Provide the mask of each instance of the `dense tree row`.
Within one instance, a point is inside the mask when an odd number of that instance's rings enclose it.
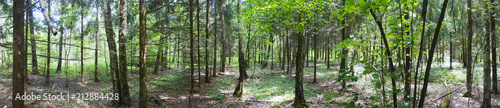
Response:
[[[114,106],[131,106],[130,74],[139,68],[139,107],[147,108],[148,74],[157,74],[171,68],[188,68],[190,87],[189,105],[192,106],[192,93],[204,83],[219,83],[211,79],[237,66],[239,75],[233,95],[239,97],[243,95],[245,79],[254,77],[247,73],[247,69],[263,68],[270,69],[295,78],[295,95],[293,106],[301,108],[308,106],[304,96],[304,82],[318,83],[317,79],[318,63],[325,62],[326,68],[337,71],[335,78],[342,88],[338,93],[343,93],[353,86],[348,82],[357,82],[361,75],[369,75],[374,78],[373,84],[375,91],[380,91],[380,99],[372,101],[381,102],[380,106],[389,107],[422,107],[432,100],[426,100],[429,79],[435,64],[443,64],[448,57],[450,69],[466,68],[467,81],[463,83],[467,91],[465,97],[471,97],[473,79],[478,77],[473,75],[473,69],[476,63],[483,63],[483,107],[487,108],[491,107],[491,94],[499,94],[497,70],[497,22],[498,3],[494,0],[482,0],[476,1],[466,0],[425,0],[421,1],[407,0],[394,1],[380,0],[287,0],[283,1],[271,0],[186,0],[141,0],[137,1],[83,0],[72,1],[62,0],[22,1],[14,0],[12,5],[3,2],[1,15],[12,15],[2,19],[2,25],[12,25],[12,29],[6,26],[0,27],[1,48],[10,53],[1,54],[2,67],[12,68],[12,97],[24,93],[25,85],[30,83],[28,73],[46,77],[45,84],[50,86],[50,76],[64,76],[68,82],[68,65],[73,65],[78,61],[79,76],[79,82],[85,82],[87,78],[97,82],[105,80],[98,76],[109,76],[115,93],[120,94],[120,99],[112,102]],[[304,68],[313,66],[313,81],[304,81]],[[353,95],[353,99],[344,104],[348,107],[356,107],[357,95]],[[13,100],[11,104],[15,107],[22,107],[25,101]],[[53,59],[57,60],[56,72],[51,66]],[[463,63],[463,67],[453,67],[453,62]],[[43,19],[39,19],[33,13],[43,14]],[[354,68],[356,66],[364,67],[361,71]],[[385,85],[390,78],[390,89]],[[55,50],[50,48],[53,44],[58,45]],[[104,63],[106,67],[99,67],[99,63]],[[94,64],[89,63],[92,57]],[[46,60],[39,59],[44,56]]]

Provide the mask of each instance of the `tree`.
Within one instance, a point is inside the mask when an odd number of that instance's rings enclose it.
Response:
[[[29,31],[31,35],[30,37],[31,45],[31,52],[32,60],[31,58],[32,64],[32,70],[31,70],[33,74],[39,74],[38,69],[37,55],[36,50],[37,49],[36,46],[36,42],[34,36],[35,36],[34,33],[34,23],[33,18],[34,20],[33,15],[33,8],[32,8],[28,10],[29,22],[30,27]],[[28,3],[31,4],[31,0],[28,0]],[[27,30],[26,32],[28,32]]]
[[[375,14],[371,8],[370,11],[370,12],[373,18],[377,24],[378,27],[381,34],[384,45],[386,49],[385,54],[387,56],[392,56],[391,51],[389,47],[387,39],[385,34],[384,31],[381,20],[377,20],[377,18]],[[391,57],[388,57],[389,61],[389,71],[394,75],[391,75],[392,88],[394,92],[395,90],[396,92],[396,84],[394,76],[395,72],[393,71],[395,71],[392,59]],[[397,107],[397,93],[395,92],[392,93],[393,101],[393,107]]]
[[[98,34],[99,30],[99,8],[100,6],[98,1],[96,4],[96,16],[97,14],[96,20],[95,27],[96,25],[95,36],[95,59],[94,76],[94,80],[95,82],[99,82],[98,75],[98,65],[99,49],[99,32]]]
[[[83,42],[84,40],[83,35],[84,37],[83,28],[84,28],[83,23],[83,16],[84,18],[83,9],[83,0],[80,0],[80,13],[81,17],[80,26],[81,24],[80,29],[81,29],[80,34],[80,64],[81,80],[82,84],[84,81],[84,67],[83,63],[84,65],[83,60]]]
[[[52,29],[49,26],[48,30],[47,39],[47,57],[46,68],[47,66],[46,71],[46,85],[49,86],[50,84],[49,79],[50,81],[50,59],[51,55],[50,50],[51,43],[50,36],[51,38],[51,33],[50,33]],[[51,4],[50,1],[52,0],[48,0],[48,15],[50,18],[50,12],[51,14],[50,10],[51,8],[50,9]],[[47,23],[50,23],[51,21],[49,18],[48,21],[46,17]]]
[[[421,97],[419,101],[418,108],[423,108],[423,107],[425,100],[427,89],[430,73],[430,71],[434,54],[434,52],[440,32],[441,28],[442,22],[444,18],[448,1],[449,0],[444,0],[441,10],[440,16],[438,20],[438,23],[434,33],[434,38],[433,36],[431,47],[428,54],[429,54],[428,61],[427,59],[427,64],[424,77],[424,82],[423,87],[421,91]]]
[[[424,45],[425,45],[425,40],[424,42],[425,36],[425,29],[422,29],[420,40],[420,44],[418,56],[417,61],[416,69],[414,79],[414,88],[413,103],[413,108],[416,106],[417,98],[416,99],[417,91],[417,84],[418,70],[420,66],[420,62],[422,58]],[[427,12],[428,0],[424,0],[423,2],[422,9],[422,14],[421,14],[423,19],[422,24],[423,22],[422,27],[425,28],[426,26],[426,16]]]
[[[119,34],[119,72],[117,79],[119,79],[120,89],[119,95],[120,97],[120,106],[130,106],[131,104],[130,96],[129,91],[129,86],[127,80],[127,64],[126,47],[127,41],[126,37],[127,31],[127,1],[125,0],[120,0],[119,3],[119,12],[120,10],[119,17],[119,27],[120,25]]]
[[[189,2],[190,6],[188,10],[189,10],[189,18],[190,24],[189,28],[190,42],[190,56],[191,64],[190,68],[191,78],[191,86],[189,98],[189,106],[192,107],[191,100],[192,95],[194,91],[193,92],[194,88],[194,41],[193,24],[194,23],[193,20],[194,2],[193,1],[195,0],[189,0]]]
[[[498,83],[497,74],[497,61],[496,47],[497,41],[496,39],[497,37],[495,33],[496,29],[495,22],[495,18],[496,14],[495,9],[495,0],[490,0],[490,17],[491,31],[490,29],[491,35],[491,40],[492,60],[491,58],[492,66],[492,89],[491,93],[497,94],[500,93],[498,90],[498,86],[497,81]]]
[[[216,67],[217,65],[216,60],[217,62],[217,23],[218,19],[217,21],[218,13],[218,3],[220,3],[216,1],[218,0],[214,0],[215,3],[214,8],[215,9],[214,14],[215,14],[214,19],[215,23],[214,21],[214,39],[213,37],[214,41],[214,46],[213,44],[214,48],[213,62],[212,66],[213,64],[213,77],[216,77],[217,75]]]
[[[103,0],[104,5],[103,8],[104,6],[103,12],[104,10],[105,25],[105,29],[108,46],[110,59],[110,73],[112,78],[113,86],[113,90],[115,93],[119,93],[121,88],[118,79],[119,73],[118,68],[117,51],[116,46],[112,24],[110,2],[107,0]],[[115,104],[119,104],[119,102],[118,100],[114,100],[113,102],[114,106]]]
[[[24,100],[20,99],[17,99],[14,97],[19,96],[17,97],[24,95],[24,84],[23,73],[26,68],[24,64],[23,57],[26,57],[26,53],[24,41],[24,19],[25,1],[16,0],[14,1],[13,2],[13,58],[12,85],[12,106],[16,108],[20,108],[25,107],[24,104]]]
[[[208,65],[209,61],[208,62],[209,54],[209,46],[208,48],[209,44],[208,45],[209,37],[209,30],[208,32],[209,28],[209,8],[210,0],[206,0],[206,21],[205,36],[206,36],[205,43],[205,66],[206,64],[205,69],[205,81],[206,83],[210,83],[209,76],[210,72],[209,74],[209,63]]]
[[[490,8],[492,2],[487,2],[487,4],[485,4],[485,14],[489,14],[488,13],[492,16],[489,17],[485,16],[486,24],[485,26],[486,30],[487,30],[483,39],[484,39],[483,53],[483,65],[484,63],[483,70],[483,75],[484,73],[483,80],[483,97],[481,107],[484,108],[491,108],[491,63],[490,54],[491,56],[490,49],[490,37],[494,36],[495,35],[493,29],[494,31],[494,26],[495,25],[489,23],[493,23],[494,19],[493,14],[493,8],[490,14],[490,11],[489,11],[491,7]],[[490,27],[490,25],[494,25],[493,26]],[[490,18],[489,22],[488,19],[488,18]],[[495,0],[491,0],[493,1]]]
[[[293,105],[294,106],[297,108],[300,108],[307,107],[307,105],[304,98],[303,85],[303,74],[305,53],[304,48],[304,37],[302,32],[298,32],[297,30],[294,30],[294,34],[297,36],[298,44],[296,56],[297,57],[296,62],[296,67],[295,86],[295,97]],[[302,16],[299,16],[298,21],[302,21]]]
[[[466,93],[462,96],[467,97],[471,96],[472,88],[472,79],[473,77],[471,63],[472,65],[472,38],[473,34],[472,27],[473,20],[472,19],[472,4],[471,0],[467,0],[467,14],[468,18],[467,23],[468,21],[467,28],[468,32],[467,33],[468,37],[467,42],[467,53],[468,51],[466,58],[467,56],[467,60],[466,67],[467,67],[466,72],[467,70],[466,77],[466,89],[467,89]]]
[[[145,0],[140,0],[139,2],[140,8],[139,6],[140,12],[140,19],[139,17],[140,23],[140,28],[139,26],[140,32],[140,58],[139,63],[140,69],[139,74],[139,82],[140,86],[139,95],[139,107],[142,108],[147,108],[147,92],[146,77],[147,73],[146,68],[147,70],[146,63],[146,54],[147,56],[146,49],[147,40],[146,33],[146,4]]]
[[[348,50],[346,48],[342,47],[342,49],[341,53],[343,56],[342,55],[339,69],[339,76],[337,80],[340,81],[341,81],[342,89],[341,88],[342,92],[346,86],[345,82],[344,77],[348,69],[345,68],[347,68],[346,66],[347,62],[346,64],[346,59],[348,55]],[[341,31],[341,37],[342,41],[346,40],[347,39],[346,32],[346,22],[344,18],[341,22],[342,26]],[[346,0],[342,0],[342,5],[345,6],[346,4]]]
[[[238,54],[239,72],[240,76],[238,78],[238,82],[236,87],[233,93],[233,95],[237,97],[241,97],[243,93],[243,83],[244,79],[248,78],[248,76],[246,72],[247,64],[247,60],[246,62],[243,50],[243,38],[242,33],[241,35],[239,31],[237,31],[237,36],[239,37],[238,42]],[[239,0],[238,1],[237,7],[238,15],[241,15],[240,8],[241,10],[241,1]],[[241,20],[242,19],[238,19],[238,25],[240,24]]]

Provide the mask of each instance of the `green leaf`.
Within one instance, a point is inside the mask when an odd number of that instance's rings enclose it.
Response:
[[[330,101],[332,98],[331,94],[330,96],[329,94],[326,98],[327,101]]]
[[[377,74],[372,74],[372,77],[375,79],[379,79],[379,75]]]
[[[382,88],[381,87],[381,83],[378,81],[376,82],[375,83],[375,87],[378,89]]]

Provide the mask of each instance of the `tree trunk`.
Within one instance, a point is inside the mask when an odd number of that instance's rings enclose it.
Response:
[[[84,40],[83,35],[83,15],[84,17],[83,12],[83,0],[80,0],[80,9],[81,19],[82,21],[79,22],[81,22],[80,27],[80,31],[81,29],[80,34],[80,63],[81,81],[83,84],[84,80],[84,73],[83,58],[83,42]]]
[[[195,0],[189,0],[189,2],[190,6],[188,10],[189,10],[189,19],[190,25],[189,29],[190,41],[190,50],[189,48],[190,54],[190,67],[191,79],[190,77],[191,84],[189,98],[189,102],[188,102],[190,107],[192,107],[191,98],[193,94],[194,86],[194,61],[195,63],[194,54],[194,41],[193,24],[194,23],[193,20],[194,2],[193,1]]]
[[[226,23],[224,15],[222,15],[221,18],[222,22],[221,24],[222,28],[221,35],[222,52],[220,56],[221,56],[221,59],[220,64],[221,62],[220,72],[225,72],[226,64],[226,60],[227,50],[226,46],[227,48],[226,42],[227,42],[225,34],[225,32],[226,26],[225,28]]]
[[[112,79],[113,85],[113,89],[115,93],[119,93],[121,88],[119,83],[118,79],[117,79],[119,75],[118,68],[117,52],[115,40],[114,36],[114,32],[112,24],[110,2],[107,0],[103,0],[104,6],[105,27],[105,29],[109,51],[110,61],[110,71]],[[118,101],[119,100],[114,100],[113,103],[113,105],[119,104]]]
[[[490,4],[491,8],[490,13],[490,17],[491,31],[491,41],[492,59],[491,58],[492,66],[492,89],[491,93],[497,94],[499,93],[498,88],[498,86],[497,81],[498,83],[497,74],[497,63],[496,45],[497,43],[495,31],[496,31],[495,20],[496,13],[495,12],[495,0],[490,0]]]
[[[47,55],[46,70],[46,85],[49,86],[50,84],[49,79],[50,81],[50,56],[51,58],[50,48],[51,42],[50,44],[51,40],[50,41],[51,37],[51,33],[50,33],[52,29],[50,28],[48,28],[47,43]],[[48,0],[48,16],[50,17],[50,15],[51,11],[50,13],[51,0]],[[49,21],[48,19],[47,23],[51,22],[50,18]]]
[[[212,64],[213,66],[213,75],[211,76],[216,77],[217,77],[216,64],[217,66],[216,60],[217,62],[217,56],[216,58],[217,54],[217,19],[218,13],[217,8],[218,10],[217,6],[217,2],[215,0],[214,3],[215,1],[214,5],[215,3],[214,7],[215,11],[214,12],[215,16],[214,17],[214,43],[213,48],[214,46],[213,64]]]
[[[472,77],[473,77],[471,64],[472,62],[472,38],[473,34],[472,27],[473,20],[472,19],[472,14],[471,7],[472,9],[472,4],[471,0],[467,0],[467,9],[468,23],[467,27],[468,31],[467,48],[467,52],[468,52],[466,56],[467,65],[466,66],[467,70],[466,79],[466,84],[467,92],[462,96],[467,97],[471,96],[472,88]]]
[[[20,96],[24,95],[24,85],[23,72],[26,70],[25,61],[23,61],[23,57],[26,57],[26,53],[24,37],[24,18],[25,2],[23,1],[19,1],[15,0],[14,2],[13,0],[13,41],[12,45],[13,51],[13,61],[12,82],[12,107],[16,108],[20,108],[25,107],[24,104],[24,100],[20,99],[15,99],[16,96]]]
[[[313,55],[314,53],[313,61],[314,59],[314,76],[312,84],[313,83],[317,83],[316,77],[317,71],[317,65],[318,53],[317,42],[318,44],[317,39],[318,35],[317,37],[318,32],[317,34],[317,30],[318,29],[314,28],[313,37],[313,48],[312,48],[314,51]],[[316,24],[315,25],[316,27]]]
[[[432,45],[429,51],[429,57],[427,61],[427,66],[425,71],[424,82],[423,87],[420,93],[421,93],[421,97],[419,101],[418,108],[423,108],[423,107],[425,100],[427,89],[427,88],[429,77],[432,61],[434,53],[435,47],[437,43],[438,37],[439,39],[439,35],[441,28],[442,22],[444,18],[445,12],[447,6],[448,0],[445,0],[442,7],[440,16],[438,22],[438,24],[435,30],[434,36],[432,41]],[[426,3],[428,2],[423,2]],[[426,1],[428,0],[424,0]]]
[[[243,83],[244,79],[248,78],[248,76],[246,72],[247,64],[247,62],[245,61],[243,49],[243,36],[239,33],[241,32],[237,32],[238,40],[238,54],[239,72],[240,76],[239,76],[237,85],[233,93],[236,97],[241,97],[243,93]],[[238,15],[241,15],[240,11],[241,7],[241,1],[239,0],[238,1],[237,7]],[[238,20],[237,23],[238,25],[241,24],[241,20]],[[249,40],[248,42],[250,42]]]
[[[34,36],[35,36],[34,33],[34,23],[33,18],[34,20],[33,15],[33,8],[28,10],[30,30],[29,28],[30,31],[29,31],[31,35],[30,37],[31,45],[32,61],[31,59],[32,63],[32,74],[39,74],[38,69],[37,55],[36,50],[37,49],[36,46],[36,42]],[[29,1],[29,4],[31,4],[31,0],[27,0]],[[28,32],[27,30],[26,32]]]
[[[128,4],[126,0],[120,0],[119,3],[119,12],[120,10],[119,17],[120,21],[119,26],[120,26],[119,35],[119,70],[120,72],[117,79],[119,79],[120,82],[121,92],[119,92],[120,100],[120,106],[129,106],[131,105],[131,101],[129,91],[129,86],[127,80],[127,64],[126,47],[127,41],[126,37],[127,33],[127,4]]]
[[[207,8],[206,11],[206,26],[205,31],[206,35],[204,36],[206,36],[205,45],[205,65],[206,63],[205,70],[205,81],[206,83],[210,83],[209,76],[210,72],[209,74],[209,63],[208,65],[209,61],[208,62],[209,54],[209,46],[208,48],[209,44],[208,45],[209,41],[209,30],[208,32],[209,28],[209,9],[210,5],[209,7],[210,2],[211,1],[207,0],[206,7]]]
[[[484,108],[491,108],[491,63],[490,54],[491,56],[490,49],[490,36],[494,36],[493,32],[494,28],[493,25],[491,28],[490,26],[490,22],[491,24],[493,20],[494,22],[493,12],[490,13],[490,3],[493,3],[491,2],[487,2],[486,0],[487,4],[485,4],[486,11],[485,14],[489,14],[491,15],[489,20],[489,22],[487,17],[485,17],[486,25],[485,27],[486,29],[487,30],[483,39],[484,39],[483,50],[484,48],[483,55],[483,65],[484,63],[483,70],[483,95],[482,103],[481,107]]]
[[[343,91],[346,86],[345,83],[345,81],[343,80],[346,73],[347,68],[346,65],[346,59],[348,55],[348,52],[346,48],[344,47],[342,47],[342,49],[341,54],[342,52],[343,57],[341,57],[341,60],[339,70],[339,74],[340,74],[337,80],[341,82],[342,87],[341,91]],[[345,22],[346,23],[345,19],[341,21],[341,27],[342,25],[341,32],[342,37],[341,35],[341,38],[343,42],[346,38],[347,40],[346,31],[346,26]],[[343,0],[342,0],[342,4],[344,5],[346,4],[345,2],[347,1]]]
[[[304,98],[303,83],[303,78],[304,60],[304,54],[305,56],[304,47],[304,31],[302,31],[298,33],[294,33],[298,38],[297,37],[298,44],[296,64],[296,68],[295,85],[295,96],[293,105],[295,108],[299,108],[308,107]],[[302,20],[301,16],[299,16],[300,21]],[[295,29],[294,32],[297,32]]]
[[[377,20],[377,18],[374,12],[370,8],[370,12],[372,16],[377,24],[383,40],[386,51],[385,51],[386,56],[392,56],[391,51],[389,48],[388,42],[386,37],[384,31],[381,20]],[[389,71],[392,73],[390,74],[395,74],[394,70],[395,71],[392,59],[391,57],[388,57],[389,61]],[[393,107],[397,107],[397,93],[395,92],[392,93],[393,101]],[[391,75],[392,88],[394,92],[396,89],[396,85],[395,78]]]
[[[198,86],[201,87],[201,62],[200,64],[201,60],[200,57],[201,57],[200,52],[201,43],[200,45],[201,40],[199,39],[201,39],[200,34],[200,20],[199,16],[200,10],[199,0],[197,0],[196,3],[197,10],[196,14],[197,13],[196,17],[197,21],[197,42],[198,40],[197,45],[197,53],[198,69]]]
[[[142,108],[147,108],[147,87],[146,82],[147,78],[146,77],[147,73],[147,69],[146,65],[147,61],[146,57],[147,53],[147,45],[146,47],[147,42],[146,21],[146,5],[145,0],[141,0],[139,1],[140,9],[140,28],[139,26],[140,32],[140,59],[139,64],[140,68],[139,77],[139,83],[140,87],[139,94],[139,107]]]
[[[98,18],[100,17],[96,17],[96,23],[95,38],[95,58],[94,73],[94,80],[95,82],[99,82],[98,75],[98,65],[99,49],[99,32],[98,34],[99,30],[99,20]],[[99,16],[99,3],[97,3],[98,6],[96,8],[97,12],[96,10],[96,15]]]
[[[404,69],[405,73],[404,78],[404,88],[406,93],[404,95],[404,100],[407,102],[411,101],[410,100],[411,86],[410,82],[411,82],[410,78],[411,76],[409,69],[410,71],[411,66],[410,47],[411,47],[410,44],[404,44],[405,46],[405,62]],[[409,13],[409,8],[408,8],[405,3],[406,10],[405,14],[405,18],[406,20],[412,22],[408,19],[410,18]],[[407,38],[409,37],[413,37],[410,35],[410,31],[405,31]],[[404,29],[409,28],[410,28],[410,26],[407,22]],[[413,41],[413,39],[411,39],[409,40]],[[402,39],[406,40],[405,38]],[[412,43],[414,42],[410,42]]]

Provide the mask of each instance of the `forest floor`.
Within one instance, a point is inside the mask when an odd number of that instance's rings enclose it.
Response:
[[[239,75],[237,71],[237,65],[227,67],[226,72],[219,72],[217,77],[210,77],[211,83],[204,83],[205,75],[203,69],[201,73],[202,82],[199,84],[197,70],[195,73],[195,92],[192,97],[194,107],[220,108],[225,107],[291,107],[294,96],[294,73],[290,76],[284,75],[276,66],[274,70],[267,69],[251,68],[247,71],[250,77],[244,81],[244,92],[243,97],[239,98],[231,96]],[[347,82],[349,86],[344,93],[339,93],[341,86],[337,82],[338,65],[332,65],[330,69],[324,69],[327,67],[322,63],[318,64],[317,79],[318,83],[311,83],[313,80],[313,70],[312,63],[309,63],[310,66],[306,66],[304,74],[304,92],[307,104],[311,107],[340,107],[340,104],[351,101],[357,95],[359,99],[355,103],[365,107],[376,105],[381,105],[381,89],[375,89],[374,79],[368,74],[364,75],[362,66],[355,66],[354,70],[359,77],[357,82]],[[443,106],[445,100],[450,107],[455,108],[471,107],[474,108],[479,107],[482,100],[482,75],[474,75],[481,78],[475,78],[472,92],[473,94],[472,98],[461,97],[466,90],[463,84],[465,73],[458,63],[453,70],[448,70],[446,66],[433,66],[433,69],[428,89],[425,106],[430,107],[436,107]],[[189,69],[175,68],[171,68],[158,73],[159,74],[148,73],[148,105],[154,107],[188,107],[189,91],[191,85]],[[103,79],[99,82],[94,82],[93,79],[86,79],[83,83],[78,79],[69,79],[67,88],[66,86],[66,77],[51,77],[50,82],[51,86],[45,86],[45,78],[37,75],[30,75],[29,80],[30,84],[26,85],[26,91],[29,95],[32,92],[36,95],[47,93],[57,94],[61,92],[66,93],[112,93],[112,85],[109,79]],[[90,100],[86,101],[78,100],[62,101],[54,100],[46,101],[33,100],[24,102],[29,107],[46,107],[50,108],[63,107],[110,107],[112,102],[105,100]],[[2,76],[0,82],[0,107],[7,106],[11,106],[11,90],[12,84],[10,76]],[[129,75],[130,94],[133,107],[138,107],[139,87],[138,81],[139,77],[136,69],[133,69]],[[500,107],[500,94],[492,94],[492,103],[494,107]],[[387,94],[387,98],[391,98],[390,81],[389,79],[385,85]],[[402,82],[398,82],[398,88],[403,88]],[[88,73],[87,77],[93,76]],[[418,84],[420,89],[422,84]],[[483,70],[477,68],[475,70]],[[331,100],[327,101],[331,96]]]

